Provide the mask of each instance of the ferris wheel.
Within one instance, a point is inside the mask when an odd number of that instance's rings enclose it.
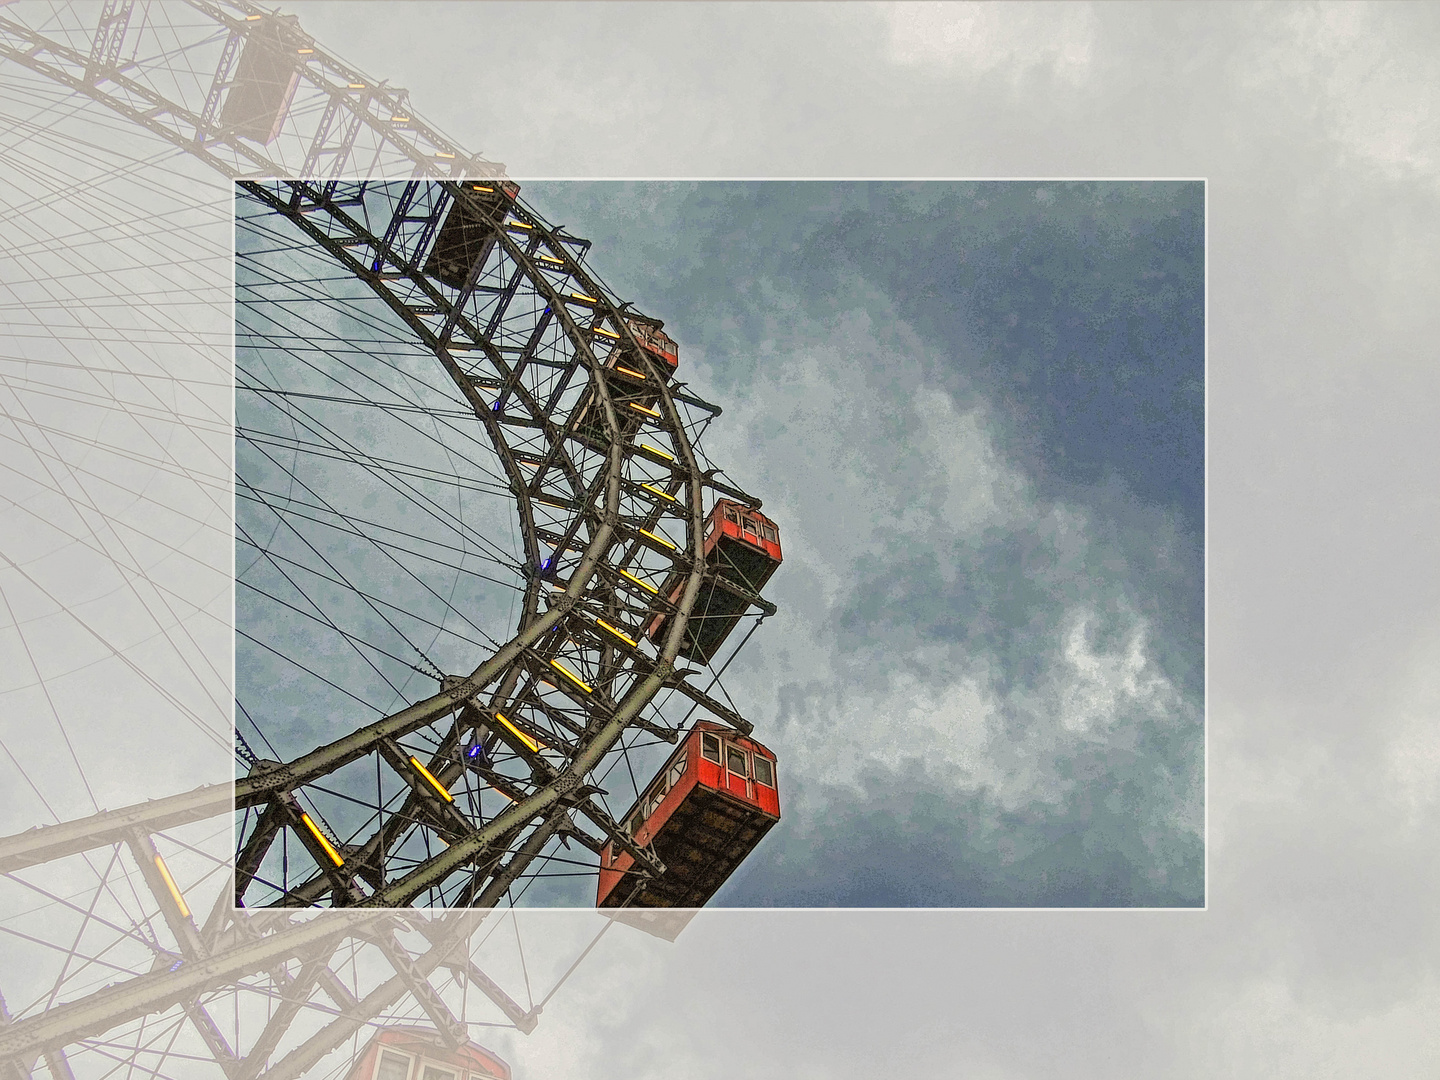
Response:
[[[237,904],[492,907],[511,889],[597,874],[605,852],[627,856],[625,903],[701,905],[777,817],[752,784],[729,813],[685,829],[686,860],[669,868],[626,818],[662,764],[647,748],[676,743],[695,712],[723,727],[736,755],[748,755],[752,725],[709,690],[731,634],[746,613],[773,610],[757,591],[780,561],[778,530],[703,455],[698,438],[718,410],[674,381],[680,353],[659,322],[623,305],[586,265],[587,243],[547,224],[510,182],[241,181],[238,389],[240,650],[242,731],[316,730],[315,711],[340,715],[339,736],[301,755],[265,758],[247,742],[250,770],[238,780]],[[494,543],[500,524],[472,506],[498,495],[513,498],[519,527],[513,551]],[[477,615],[509,573],[515,630],[487,629]],[[704,754],[694,753],[676,774],[700,778]],[[749,757],[735,774],[753,780]]]
[[[10,103],[6,208],[24,235],[7,245],[11,310],[39,311],[37,334],[10,333],[3,358],[19,457],[5,464],[35,489],[15,505],[57,529],[112,585],[9,544],[3,570],[56,608],[44,618],[83,632],[97,660],[53,665],[23,612],[11,612],[33,679],[16,691],[45,700],[56,731],[7,732],[6,754],[33,799],[0,845],[6,960],[0,971],[0,1076],[105,1075],[121,1062],[155,1076],[344,1074],[370,1031],[418,1021],[454,1050],[477,1022],[532,1029],[548,995],[511,995],[492,974],[496,905],[577,901],[625,909],[703,904],[778,816],[776,765],[718,682],[746,619],[774,610],[757,593],[781,558],[777,527],[704,456],[700,436],[719,411],[675,380],[680,351],[660,320],[621,302],[588,266],[588,243],[547,222],[495,163],[467,154],[415,114],[406,94],[331,57],[290,18],[245,2],[106,3],[0,9],[0,76]],[[239,776],[108,811],[89,744],[144,760],[237,761]],[[235,430],[236,739],[231,742],[227,670],[214,662],[216,541],[229,545],[230,431]],[[208,194],[216,175],[235,181],[235,383],[230,381],[229,220]],[[83,740],[64,698],[97,671],[109,689],[85,697]],[[59,743],[66,782],[46,777]],[[150,708],[167,718],[152,728],[131,721]],[[311,915],[291,907],[381,908]]]

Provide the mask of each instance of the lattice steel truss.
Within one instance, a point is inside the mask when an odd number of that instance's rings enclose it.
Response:
[[[390,821],[339,854],[363,873],[314,875],[281,891],[282,902],[342,902],[358,886],[367,903],[489,899],[548,839],[611,836],[603,800],[583,782],[622,732],[670,733],[646,696],[680,695],[743,728],[745,723],[673,671],[674,650],[631,645],[608,630],[656,599],[645,586],[671,566],[689,583],[674,608],[693,603],[697,515],[707,467],[683,449],[704,406],[668,383],[653,399],[666,452],[650,458],[622,419],[635,387],[597,367],[615,347],[634,358],[634,341],[609,293],[582,270],[583,243],[520,211],[535,233],[503,232],[495,259],[529,295],[559,300],[561,287],[596,298],[590,306],[560,303],[524,364],[505,333],[522,312],[487,295],[488,279],[445,289],[410,271],[422,232],[448,201],[473,200],[461,182],[503,176],[503,167],[462,149],[413,112],[406,92],[344,64],[287,19],[246,1],[0,4],[0,68],[12,130],[0,142],[8,192],[22,192],[26,244],[6,250],[30,275],[3,285],[41,285],[36,333],[7,336],[6,362],[26,365],[7,393],[42,395],[98,418],[84,432],[19,418],[39,464],[27,481],[63,500],[120,461],[139,511],[108,526],[132,539],[96,549],[122,581],[113,602],[174,650],[161,666],[195,682],[173,693],[102,626],[95,637],[123,677],[162,703],[158,719],[213,735],[214,671],[193,666],[196,641],[169,627],[171,582],[150,579],[134,545],[162,541],[163,523],[142,520],[146,505],[203,531],[227,476],[209,471],[214,410],[204,388],[229,371],[223,346],[187,329],[185,312],[228,312],[229,258],[180,242],[207,205],[187,160],[227,178],[310,177],[314,184],[252,183],[246,196],[320,251],[379,298],[471,409],[504,467],[503,499],[521,512],[522,552],[523,631],[488,660],[403,711],[276,768],[250,754],[237,795],[251,810],[241,854],[284,812],[288,794],[310,799],[319,775],[352,753],[376,761],[407,789]],[[232,787],[216,785],[0,837],[0,927],[5,943],[0,1002],[0,1078],[134,1073],[170,1077],[339,1075],[345,1045],[374,1024],[427,1021],[453,1044],[478,1022],[532,1029],[545,1000],[500,988],[530,975],[491,952],[502,917],[487,910],[323,913],[235,908]],[[457,784],[438,751],[449,733],[486,729],[487,759],[463,775],[519,800],[511,812],[466,814],[466,832],[405,769],[404,751],[425,749],[437,783]],[[272,129],[259,133],[233,105],[249,45],[262,38],[271,56],[293,55],[293,79]],[[345,176],[425,178],[423,185],[373,188],[378,198],[412,206],[362,230],[345,225],[350,187],[323,182]],[[514,728],[547,745],[537,752],[487,723],[498,701],[515,702]],[[416,837],[454,841],[438,858],[418,858]],[[157,355],[186,357],[183,376],[155,368]],[[581,698],[550,661],[563,663],[590,688]],[[66,580],[29,578],[63,602]],[[621,336],[619,346],[594,341],[597,323]],[[65,447],[80,434],[85,458],[77,464]],[[29,774],[37,799],[48,808],[41,775]],[[156,425],[193,441],[155,440]],[[550,669],[553,692],[533,677]],[[555,401],[538,395],[566,381]],[[501,324],[479,322],[504,306]]]
[[[23,7],[0,14],[0,57],[22,65],[72,92],[118,113],[136,125],[186,150],[226,176],[425,176],[482,177],[503,175],[503,165],[467,153],[414,113],[405,90],[371,78],[331,54],[300,28],[295,16],[281,16],[247,0],[184,0],[172,3],[138,3],[134,0],[104,0],[97,18],[70,5],[55,5],[52,18],[26,22]],[[226,113],[227,96],[236,86],[246,45],[262,41],[294,61],[295,84],[273,138],[263,142],[240,133],[245,125]]]
[[[677,696],[748,735],[752,725],[689,679],[700,671],[674,665],[706,569],[703,548],[707,488],[758,506],[699,459],[695,436],[719,409],[686,392],[635,334],[651,322],[617,301],[582,261],[588,244],[552,227],[495,183],[244,182],[240,185],[252,205],[280,218],[378,298],[449,379],[453,406],[467,410],[493,447],[498,473],[518,507],[523,595],[516,633],[471,669],[436,673],[437,691],[291,761],[257,760],[237,785],[240,832],[236,904],[492,906],[557,845],[573,840],[597,855],[608,841],[636,857],[639,879],[665,868],[616,821],[627,805],[608,806],[604,779],[628,732],[674,742],[680,731],[653,702]],[[260,394],[271,426],[242,431],[268,481],[241,479],[243,494],[298,535],[293,516],[313,520],[321,504],[335,526],[354,531],[354,519],[311,485],[298,502],[277,492],[296,473],[278,468],[277,447],[354,458],[361,450],[297,399],[323,396],[260,383],[272,370],[259,365],[240,392]],[[241,296],[242,325],[248,312],[290,296],[294,286],[270,274]],[[468,234],[476,238],[464,271],[436,256],[444,239]],[[267,217],[246,206],[238,227],[276,250]],[[283,570],[270,546],[253,540],[242,546],[245,562]],[[366,377],[377,361],[362,356],[344,361],[350,378]],[[668,614],[663,640],[646,642],[647,623]],[[287,859],[275,853],[282,832],[294,842]],[[259,520],[249,531],[273,536],[282,529]],[[761,612],[771,605],[729,583]],[[274,324],[241,339],[273,340]],[[303,424],[307,439],[284,438]],[[376,448],[363,448],[372,471]],[[256,640],[278,656],[288,650]],[[339,383],[335,374],[312,388]]]

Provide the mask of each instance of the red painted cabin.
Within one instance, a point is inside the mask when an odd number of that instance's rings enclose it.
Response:
[[[780,818],[775,754],[760,743],[719,724],[701,722],[688,734],[622,822],[640,846],[650,846],[667,868],[661,878],[644,881],[626,874],[634,865],[633,857],[608,843],[601,854],[597,907],[699,907],[705,904]]]
[[[777,525],[767,517],[732,500],[718,499],[707,520],[704,550],[708,570],[686,628],[679,654],[688,659],[708,663],[750,605],[746,598],[724,588],[717,579],[722,577],[756,596],[783,560]],[[651,641],[662,647],[669,618],[664,612],[652,618],[646,632]],[[679,602],[686,578],[678,572],[671,575],[660,592],[673,603]]]
[[[346,1075],[345,1080],[513,1080],[508,1064],[487,1050],[469,1042],[454,1050],[447,1046],[436,1030],[427,1028],[391,1026],[380,1029]]]
[[[622,431],[631,437],[649,419],[655,419],[659,392],[653,377],[643,370],[645,365],[637,362],[634,352],[618,346],[610,349],[604,363],[605,369],[616,373],[622,378],[609,380],[610,393]],[[662,378],[667,380],[678,369],[679,357],[678,344],[662,331],[662,322],[633,314],[624,317],[627,326],[640,346],[656,363]],[[584,398],[577,406],[577,430],[585,437],[603,446],[607,441],[606,429],[591,391],[587,390]],[[595,343],[614,342],[608,334],[595,334]]]
[[[662,323],[645,321],[635,317],[627,316],[625,320],[640,346],[662,365],[662,373],[667,366],[671,375],[679,368],[678,345],[662,331]],[[607,367],[614,367],[613,356]]]

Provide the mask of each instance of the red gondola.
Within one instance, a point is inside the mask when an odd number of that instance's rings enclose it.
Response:
[[[708,663],[751,604],[750,596],[756,596],[783,560],[776,523],[759,513],[731,500],[718,499],[706,522],[704,550],[708,569],[688,622],[679,654],[688,659]],[[661,592],[672,604],[678,602],[686,580],[679,571],[668,578]],[[652,619],[646,631],[650,640],[662,646],[669,617],[663,612]]]
[[[468,1041],[457,1049],[451,1049],[434,1029],[393,1026],[380,1029],[346,1075],[346,1080],[511,1080],[511,1070],[505,1062],[486,1049]]]
[[[604,368],[621,377],[609,380],[610,396],[622,431],[626,437],[633,435],[643,424],[661,417],[657,407],[660,393],[653,376],[646,373],[634,352],[621,346],[622,337],[598,317],[590,328],[596,345],[610,345],[608,353],[597,349],[604,358]],[[632,313],[623,318],[641,349],[657,363],[661,380],[668,380],[678,368],[679,358],[678,344],[662,331],[663,322]],[[603,445],[609,440],[597,403],[588,389],[585,398],[577,405],[576,422],[577,431],[588,439]]]
[[[678,368],[678,345],[663,332],[661,322],[648,320],[633,316],[627,316],[625,321],[641,347],[655,359],[666,366],[672,375]],[[613,362],[606,365],[613,367]]]
[[[699,907],[704,905],[780,818],[776,756],[760,743],[715,723],[701,722],[687,736],[623,820],[626,828],[641,846],[650,846],[667,869],[659,878],[643,881],[628,873],[635,865],[633,857],[608,843],[602,851],[596,907]]]

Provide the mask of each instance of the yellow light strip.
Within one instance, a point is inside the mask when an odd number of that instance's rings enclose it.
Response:
[[[407,122],[411,119],[407,116],[399,115],[392,115],[390,118],[391,122]]]
[[[648,483],[642,483],[640,486],[644,489],[672,503],[678,502],[675,497]]]
[[[640,443],[641,449],[657,455],[669,461],[675,461],[674,457],[668,453],[647,443]]]
[[[162,857],[157,852],[154,861],[158,870],[165,882],[171,895],[180,911],[182,917],[189,918],[191,913],[187,906],[179,889]]]
[[[450,793],[438,780],[413,754],[409,759],[410,763],[431,785],[447,802],[454,802],[454,798]]]
[[[599,298],[592,297],[574,292],[573,291],[569,297],[583,302],[594,304],[599,302]]]
[[[541,748],[539,743],[521,731],[505,717],[498,712],[494,714],[504,727],[518,738],[533,752],[538,753]]]
[[[264,15],[250,15],[246,17],[246,21],[254,21],[262,19]]]
[[[619,341],[620,335],[601,326],[591,327],[592,332]]]
[[[658,589],[621,568],[620,574],[634,583],[640,586],[653,594],[658,594]]]
[[[494,188],[480,185],[472,185],[473,190],[488,193],[493,193]]]
[[[636,402],[628,402],[627,405],[632,409],[650,417],[658,419],[661,414],[657,411],[651,408],[641,405]]]
[[[348,83],[347,85],[349,89],[365,89],[367,84],[356,83]]]
[[[641,528],[637,532],[672,550],[678,550],[675,544],[645,529]]]
[[[634,370],[617,364],[615,370],[620,373],[639,379],[644,379],[647,377],[642,373]]]
[[[452,159],[455,157],[455,153],[445,152],[436,152],[434,156],[443,159]]]
[[[311,819],[307,813],[302,813],[300,818],[337,867],[344,865],[343,859]]]
[[[569,679],[587,693],[593,692],[591,687],[581,680],[579,677],[557,661],[552,659],[549,662],[551,666]]]
[[[505,228],[510,229],[517,229],[528,230],[533,229],[533,226],[519,221],[510,221],[505,224]]]
[[[545,254],[541,254],[537,257],[542,261],[558,265],[564,265],[564,260]]]
[[[609,632],[632,647],[638,647],[638,642],[604,620],[597,618],[596,623]]]
[[[305,55],[312,54],[316,51],[312,48],[302,48],[297,50],[298,54]]]

